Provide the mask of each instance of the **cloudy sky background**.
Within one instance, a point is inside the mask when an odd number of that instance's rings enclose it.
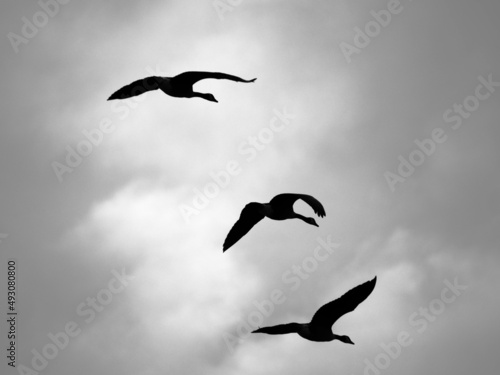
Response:
[[[476,92],[480,76],[500,83],[500,5],[494,0],[401,1],[401,12],[348,63],[340,47],[342,42],[354,45],[355,28],[364,29],[375,11],[387,8],[388,1],[245,1],[219,16],[211,1],[70,1],[15,52],[7,34],[22,34],[23,16],[30,20],[42,8],[35,2],[21,1],[1,4],[2,54],[2,123],[0,139],[0,220],[1,318],[0,342],[7,347],[6,259],[18,260],[18,321],[17,364],[32,368],[33,349],[40,352],[68,322],[75,322],[81,331],[39,373],[56,375],[103,374],[141,375],[175,374],[360,374],[384,352],[381,345],[393,342],[405,330],[412,340],[381,374],[493,374],[500,365],[498,355],[500,298],[498,290],[500,204],[499,87],[454,131],[442,116]],[[308,321],[317,308],[377,274],[376,290],[365,302],[335,325],[334,332],[349,335],[356,345],[308,342],[295,335],[276,336],[254,335],[227,343],[258,310],[256,306],[278,289],[284,296],[261,325]],[[266,202],[283,191],[311,194],[322,202],[328,215],[315,228],[298,221],[278,222],[264,220],[224,255],[221,244],[246,202]],[[174,99],[155,91],[126,102],[108,103],[105,98],[124,84],[152,74],[170,76],[189,70],[222,71],[258,81],[252,84],[207,80],[195,85],[196,90],[213,93],[219,104],[197,99]],[[383,173],[397,173],[400,155],[406,159],[417,148],[415,141],[430,137],[435,128],[442,128],[447,139],[404,181],[390,188]],[[240,171],[199,213],[185,220],[179,208],[193,205],[196,189],[202,191],[231,160],[237,163]],[[68,147],[76,149],[87,133],[106,121],[112,128],[72,172],[57,178],[52,163],[65,163]],[[89,323],[77,308],[104,292],[115,273],[124,272],[132,278]],[[241,150],[249,148],[248,138],[269,127],[278,110],[294,116],[252,160]],[[410,323],[422,318],[420,307],[439,306],[440,293],[454,280],[468,288],[425,326]],[[293,268],[309,262],[321,238],[339,245],[300,282],[289,283]],[[3,348],[1,374],[19,373],[7,365]],[[298,201],[295,210],[313,216],[307,205]]]

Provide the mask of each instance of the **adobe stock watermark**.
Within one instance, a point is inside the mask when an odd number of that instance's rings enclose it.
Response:
[[[20,50],[19,48],[21,44],[28,44],[39,32],[43,28],[48,24],[50,18],[55,17],[60,11],[61,5],[67,5],[71,0],[39,0],[37,3],[40,8],[40,10],[36,12],[29,18],[23,16],[21,20],[22,23],[20,35],[11,31],[6,35],[16,55]]]
[[[275,288],[270,293],[268,298],[261,301],[255,300],[253,302],[254,308],[247,316],[236,328],[234,333],[223,333],[223,338],[227,348],[233,354],[238,343],[249,337],[251,332],[261,326],[265,318],[269,318],[275,310],[275,306],[283,304],[288,299],[282,288]],[[281,279],[284,285],[292,292],[297,291],[301,286],[303,281],[309,279],[312,273],[316,271],[321,263],[326,261],[341,244],[332,241],[329,234],[325,240],[319,236],[316,241],[319,245],[314,248],[311,254],[305,257],[299,265],[294,264],[283,273]]]
[[[221,190],[227,188],[233,179],[243,171],[242,163],[234,159],[227,162],[224,170],[212,171],[209,174],[211,181],[205,184],[202,189],[193,188],[194,195],[191,200],[191,204],[180,204],[178,208],[185,222],[189,224],[192,217],[199,215],[201,211],[209,205],[210,201],[214,199],[220,194]],[[264,127],[255,135],[250,136],[238,145],[238,155],[245,157],[245,162],[249,163],[256,159],[258,153],[264,150],[274,139],[276,133],[279,133],[286,129],[290,124],[295,115],[287,112],[286,107],[281,111],[274,109],[273,111],[274,115],[269,122],[268,126]]]
[[[83,160],[91,154],[95,148],[103,142],[105,135],[113,133],[116,129],[116,125],[110,117],[103,117],[99,122],[98,126],[89,130],[86,129],[82,130],[82,139],[74,146],[69,145],[65,146],[66,154],[63,161],[54,161],[50,164],[59,182],[62,183],[64,179],[64,175],[71,173],[82,164]],[[118,114],[118,119],[123,120],[128,117],[132,109],[136,109],[140,103],[146,99],[144,96],[136,96],[125,100],[113,101],[110,105],[112,112]],[[153,76],[163,76],[166,74],[157,65],[154,70],[151,66],[146,67],[146,72]]]
[[[0,233],[0,243],[1,245],[2,241],[6,239],[6,237],[7,239],[9,235],[6,233]]]
[[[407,159],[401,155],[398,156],[399,164],[395,172],[386,171],[383,175],[391,192],[395,192],[397,183],[403,183],[415,172],[416,168],[424,164],[425,160],[435,152],[438,144],[442,144],[448,140],[448,136],[443,128],[437,127],[432,130],[430,138],[426,138],[422,140],[417,139],[413,140],[417,147],[409,153]],[[475,87],[474,95],[469,95],[463,100],[461,104],[454,103],[452,107],[444,112],[442,117],[445,123],[450,124],[451,130],[458,130],[462,125],[464,119],[468,119],[473,112],[477,111],[480,106],[480,101],[486,100],[495,92],[495,88],[500,86],[500,82],[493,81],[492,73],[486,78],[480,76],[477,78],[480,83]]]
[[[224,21],[225,17],[226,12],[231,12],[244,1],[242,0],[215,0],[211,3],[221,21]]]
[[[453,282],[444,279],[444,287],[437,298],[431,300],[427,306],[421,306],[409,316],[408,321],[409,325],[419,334],[424,333],[432,323],[436,322],[439,316],[443,314],[448,306],[457,300],[463,291],[467,290],[468,286],[460,284],[456,276]],[[375,356],[373,360],[365,359],[364,362],[365,365],[363,375],[380,375],[382,371],[388,369],[392,362],[398,358],[403,353],[403,348],[407,348],[415,341],[411,332],[402,329],[397,335],[394,341],[387,343],[380,343],[381,351]]]
[[[380,35],[381,31],[389,25],[394,17],[402,12],[404,8],[399,0],[388,0],[386,7],[388,9],[382,9],[378,11],[372,10],[370,12],[372,19],[366,23],[363,28],[357,27],[353,28],[355,33],[352,44],[342,41],[339,46],[348,64],[352,62],[351,56],[354,54],[360,54],[362,50],[368,46],[374,38]],[[407,0],[410,2],[413,0]]]
[[[47,368],[49,362],[58,356],[58,354],[68,347],[72,339],[76,338],[83,331],[82,323],[79,324],[75,321],[70,321],[65,324],[63,329],[59,332],[47,334],[48,339],[46,344],[39,348],[34,348],[30,351],[33,355],[31,361],[31,366],[21,364],[16,367],[19,375],[38,375]],[[79,317],[84,318],[84,323],[88,325],[93,322],[97,315],[106,309],[111,303],[116,295],[123,291],[135,277],[126,274],[124,269],[120,272],[112,269],[111,273],[114,277],[108,282],[107,287],[102,289],[93,297],[87,297],[85,301],[76,306],[76,313]]]

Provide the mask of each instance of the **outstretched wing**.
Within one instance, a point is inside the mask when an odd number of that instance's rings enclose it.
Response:
[[[243,82],[247,83],[254,82],[256,78],[249,80],[245,80],[239,77],[233,75],[222,73],[214,72],[188,71],[180,74],[172,78],[172,83],[176,85],[184,85],[191,86],[200,80],[207,79],[225,79],[234,81],[239,82]]]
[[[240,239],[256,224],[265,217],[259,210],[261,204],[257,203],[248,203],[244,208],[241,213],[239,220],[234,224],[227,236],[223,245],[223,252],[224,252],[237,242]]]
[[[298,332],[299,324],[295,323],[289,323],[287,324],[283,324],[274,326],[264,327],[258,329],[253,331],[252,333],[264,333],[272,335],[285,334],[292,333],[296,333]]]
[[[277,208],[282,207],[284,211],[288,209],[292,209],[293,205],[296,200],[300,199],[307,203],[314,211],[319,217],[324,217],[326,214],[325,210],[321,203],[316,199],[309,195],[303,194],[283,193],[285,194],[280,194],[274,197],[270,202],[272,206]]]
[[[158,80],[160,77],[151,76],[146,78],[135,81],[130,84],[123,87],[118,90],[109,97],[108,100],[121,99],[125,99],[131,97],[140,95],[148,91],[155,90],[159,88]]]
[[[374,289],[376,282],[376,276],[375,278],[355,287],[339,298],[324,305],[314,314],[310,324],[312,326],[321,327],[326,326],[330,327],[342,316],[347,313],[352,311],[371,294]]]

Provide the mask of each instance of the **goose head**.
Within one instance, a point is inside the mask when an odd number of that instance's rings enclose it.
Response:
[[[310,217],[306,218],[305,217],[304,221],[311,225],[313,225],[319,227],[319,226],[316,222],[314,218]]]
[[[213,94],[207,93],[208,94],[203,94],[202,98],[207,100],[210,101],[218,103],[218,102],[214,96]]]
[[[347,344],[351,344],[354,345],[354,341],[353,343],[352,341],[348,336],[344,335],[339,335],[341,336],[336,336],[336,337],[338,340],[343,342]]]

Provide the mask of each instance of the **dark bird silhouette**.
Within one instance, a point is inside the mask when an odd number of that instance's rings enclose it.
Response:
[[[251,333],[264,333],[274,335],[280,334],[297,333],[302,337],[310,341],[323,342],[338,340],[348,344],[354,344],[348,336],[344,335],[337,335],[332,332],[332,325],[341,317],[345,314],[352,311],[372,293],[376,283],[376,278],[357,286],[346,293],[341,297],[322,306],[314,315],[310,323],[291,323],[267,327],[259,328]]]
[[[320,217],[324,217],[326,214],[322,204],[316,199],[310,195],[286,193],[275,196],[269,203],[261,203],[253,202],[248,204],[244,207],[238,220],[231,229],[227,236],[223,245],[223,253],[227,250],[246,234],[256,224],[265,217],[275,220],[281,220],[297,218],[311,225],[318,226],[314,218],[306,217],[293,211],[293,204],[299,199],[301,199],[311,206],[315,213]]]
[[[208,93],[202,93],[193,91],[193,85],[197,82],[204,79],[225,79],[235,81],[248,83],[253,82],[257,79],[245,80],[236,76],[223,73],[191,71],[182,73],[174,77],[167,77],[153,76],[132,82],[132,83],[123,87],[111,95],[107,100],[124,99],[140,95],[148,91],[160,89],[166,94],[173,97],[179,97],[186,98],[199,97],[212,102],[218,102],[212,94]]]

